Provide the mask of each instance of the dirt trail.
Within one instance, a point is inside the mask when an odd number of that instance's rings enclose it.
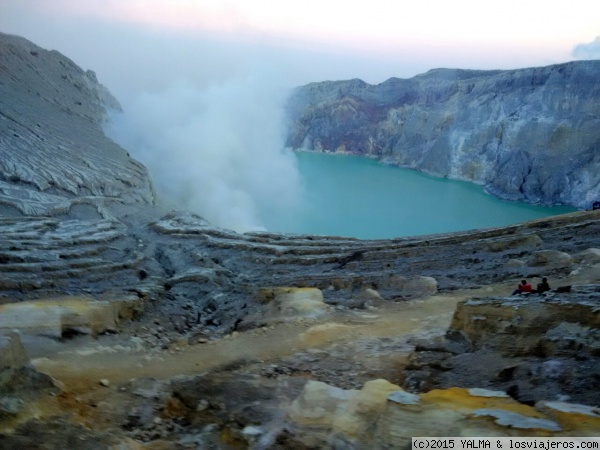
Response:
[[[79,338],[52,348],[43,358],[37,358],[32,361],[37,369],[64,383],[66,392],[79,393],[98,388],[99,379],[107,379],[114,384],[122,383],[133,378],[146,377],[165,379],[180,375],[194,375],[241,362],[265,362],[311,348],[322,348],[338,342],[350,342],[365,338],[390,337],[421,333],[443,333],[450,324],[457,302],[471,297],[508,295],[519,281],[515,280],[481,287],[477,289],[458,290],[448,294],[440,294],[421,299],[402,302],[382,302],[367,310],[332,309],[329,313],[317,319],[302,319],[280,323],[269,327],[234,334],[225,338],[202,344],[188,345],[184,342],[172,344],[168,350],[148,348],[127,329],[120,334],[93,339],[89,337]],[[583,284],[600,281],[600,268],[594,266],[577,271],[561,279],[552,280],[554,285]]]
[[[263,328],[233,334],[222,339],[191,345],[184,342],[174,343],[167,349],[150,348],[128,328],[118,335],[102,336],[97,339],[79,337],[51,349],[43,357],[32,360],[37,369],[50,375],[62,384],[62,395],[37,406],[37,417],[53,414],[58,410],[76,414],[71,416],[75,420],[91,426],[108,429],[119,427],[132,405],[133,397],[127,386],[130,380],[142,378],[168,379],[183,375],[197,375],[220,368],[226,369],[251,363],[264,363],[264,367],[281,358],[310,349],[325,349],[336,344],[356,346],[358,353],[361,346],[354,344],[364,339],[411,336],[429,336],[442,335],[448,328],[458,302],[472,297],[508,295],[516,283],[510,282],[468,290],[460,290],[447,294],[440,294],[421,299],[402,302],[382,302],[366,310],[331,309],[329,313],[317,319],[298,319]],[[398,362],[408,356],[408,348],[392,350]],[[586,281],[585,276],[562,280],[565,284],[577,281]],[[103,378],[111,383],[108,388],[99,384]],[[352,354],[358,358],[368,358],[369,355]]]
[[[203,344],[189,345],[184,343],[171,345],[168,350],[146,349],[125,335],[102,337],[96,340],[86,339],[70,343],[61,351],[33,361],[37,369],[50,375],[64,384],[67,391],[80,393],[89,389],[97,388],[99,380],[106,379],[118,384],[134,378],[147,377],[166,379],[179,375],[193,375],[245,361],[262,362],[285,356],[309,348],[321,348],[337,342],[373,337],[391,337],[414,333],[437,332],[442,333],[449,326],[457,301],[477,295],[491,295],[507,292],[508,287],[503,285],[495,288],[489,287],[478,290],[458,291],[450,295],[437,295],[422,299],[396,303],[383,303],[374,308],[360,311],[352,310],[334,310],[328,315],[315,319],[301,319],[245,332]]]
[[[300,319],[235,334],[222,339],[191,345],[174,343],[167,349],[149,348],[128,329],[117,335],[101,336],[96,340],[88,336],[77,337],[58,345],[54,343],[46,349],[37,349],[45,356],[32,359],[32,363],[39,370],[51,376],[60,383],[62,392],[59,396],[47,398],[31,407],[31,417],[45,417],[55,415],[61,411],[75,421],[94,428],[108,430],[120,428],[135,400],[128,386],[130,380],[143,378],[168,379],[182,375],[196,375],[215,369],[239,366],[248,362],[265,363],[266,368],[272,361],[309,349],[325,348],[337,343],[347,344],[370,338],[402,336],[417,333],[443,333],[449,324],[458,301],[479,294],[473,291],[457,292],[450,295],[437,295],[422,299],[396,303],[385,302],[366,310],[331,309],[329,313],[317,319]],[[108,388],[99,384],[104,378],[110,382]],[[401,359],[407,355],[396,354]]]

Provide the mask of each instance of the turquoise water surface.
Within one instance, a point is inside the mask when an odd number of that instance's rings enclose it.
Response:
[[[465,182],[436,178],[416,171],[383,165],[372,159],[355,156],[308,153],[296,153],[299,170],[303,180],[306,196],[304,204],[299,211],[293,212],[293,220],[285,220],[285,225],[274,223],[267,227],[272,231],[333,235],[371,239],[420,235],[501,226],[574,211],[576,208],[561,206],[549,207],[504,201],[485,193],[482,187]]]

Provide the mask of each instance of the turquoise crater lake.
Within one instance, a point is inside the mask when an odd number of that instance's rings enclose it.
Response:
[[[364,157],[300,152],[295,154],[305,190],[306,197],[304,205],[283,220],[275,219],[266,224],[270,231],[354,237],[366,239],[392,238],[503,226],[539,218],[575,211],[573,207],[563,206],[547,207],[522,203],[504,201],[485,193],[482,187],[470,183],[433,177],[412,170],[388,166]]]

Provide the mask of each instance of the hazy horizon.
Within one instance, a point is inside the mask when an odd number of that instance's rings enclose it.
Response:
[[[192,0],[85,0],[0,0],[0,31],[20,35],[45,48],[57,50],[72,59],[83,68],[94,70],[101,81],[123,102],[143,91],[166,90],[174,80],[190,82],[200,89],[225,80],[253,75],[259,66],[275,73],[290,87],[316,81],[360,78],[367,82],[377,84],[391,77],[407,78],[434,68],[509,69],[554,64],[576,59],[600,59],[600,21],[596,2],[592,0],[574,0],[568,4],[538,0],[497,2],[486,0],[458,0],[452,3],[433,0],[407,0],[400,2],[376,0],[349,3],[336,0],[296,2]]]
[[[342,2],[338,0],[308,0],[300,2],[257,0],[249,3],[241,0],[0,0],[0,31],[25,37],[43,48],[60,51],[85,70],[93,70],[124,107],[124,115],[115,115],[109,127],[114,138],[149,168],[161,193],[176,203],[195,210],[220,225],[240,230],[261,228],[261,215],[274,208],[283,210],[303,200],[303,182],[292,158],[284,152],[283,103],[287,89],[310,82],[359,78],[374,85],[392,77],[408,78],[438,67],[473,69],[511,69],[560,63],[575,59],[596,59],[600,57],[600,19],[596,0],[576,0],[569,2],[462,0],[451,2],[428,0]]]

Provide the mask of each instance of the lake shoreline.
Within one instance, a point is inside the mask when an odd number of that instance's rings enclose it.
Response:
[[[468,181],[443,178],[417,170],[384,163],[377,158],[338,152],[319,152],[304,150],[293,150],[305,190],[306,201],[301,210],[289,212],[286,227],[278,226],[277,220],[267,221],[267,228],[271,231],[306,234],[336,235],[366,239],[379,239],[461,231],[509,225],[538,218],[577,211],[575,207],[560,205],[553,206],[537,205],[498,198],[486,191],[484,187]]]

